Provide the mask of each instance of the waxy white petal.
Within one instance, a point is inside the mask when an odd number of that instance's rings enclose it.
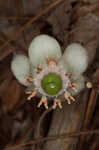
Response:
[[[11,63],[11,69],[14,75],[18,81],[22,84],[26,86],[28,85],[28,82],[26,82],[26,76],[29,76],[30,74],[30,66],[29,61],[27,57],[21,54],[20,55],[16,55],[13,59]]]
[[[34,67],[37,67],[38,65],[46,62],[46,58],[47,56],[53,59],[53,57],[54,59],[57,55],[60,59],[61,55],[61,49],[59,43],[58,44],[57,40],[50,36],[46,35],[40,35],[36,37],[31,43],[29,49],[29,56],[31,63]]]
[[[69,70],[67,71],[74,73],[72,74],[76,74],[78,76],[83,73],[86,69],[88,65],[88,57],[87,52],[85,48],[79,44],[75,43],[74,43],[70,45],[66,48],[64,53],[62,59],[66,65],[67,67],[68,65]]]

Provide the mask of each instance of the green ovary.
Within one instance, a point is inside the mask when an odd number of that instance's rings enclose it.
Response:
[[[42,80],[41,84],[43,89],[44,89],[45,93],[47,93],[49,95],[55,95],[61,90],[62,86],[62,81],[60,76],[56,74],[48,74],[47,76],[46,74]]]

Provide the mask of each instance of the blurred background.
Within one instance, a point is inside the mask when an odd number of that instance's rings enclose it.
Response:
[[[13,149],[20,150],[60,150],[99,150],[99,83],[99,0],[0,0],[0,150],[9,150]],[[52,36],[58,40],[61,46],[63,51],[66,46],[71,43],[76,42],[80,43],[85,47],[88,52],[89,58],[89,65],[87,70],[84,75],[86,76],[88,80],[92,83],[93,87],[90,89],[85,88],[78,96],[76,96],[77,101],[71,105],[63,104],[63,109],[61,110],[57,109],[53,111],[52,109],[46,110],[42,106],[39,110],[37,107],[39,100],[37,97],[30,101],[27,101],[27,95],[25,95],[25,87],[19,84],[13,75],[10,67],[11,61],[13,57],[16,53],[21,52],[27,55],[29,45],[33,38],[40,34],[47,34]],[[69,133],[72,132],[78,135],[72,137],[71,138],[69,134],[62,137],[58,135]],[[87,134],[81,134],[80,131],[82,131]],[[88,133],[87,131],[93,131]]]

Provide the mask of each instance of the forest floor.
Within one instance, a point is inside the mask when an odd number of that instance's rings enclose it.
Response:
[[[59,150],[99,150],[99,94],[99,28],[99,0],[32,0],[5,0],[0,0],[0,150],[13,150],[11,149],[20,150]],[[80,102],[75,103],[70,106],[64,106],[62,110],[58,110],[50,111],[50,108],[47,112],[42,106],[39,110],[37,107],[37,103],[39,102],[39,98],[35,98],[31,101],[26,101],[27,96],[26,96],[24,91],[25,87],[19,84],[13,75],[11,71],[11,61],[13,57],[17,52],[21,52],[27,54],[29,45],[33,38],[40,34],[47,34],[52,36],[57,39],[61,46],[63,52],[65,47],[67,47],[69,43],[77,42],[83,45],[86,49],[88,53],[89,57],[89,65],[87,70],[85,74],[90,82],[92,82],[92,89],[85,89],[77,98]],[[71,118],[67,117],[71,114]],[[74,112],[74,116],[72,115]]]

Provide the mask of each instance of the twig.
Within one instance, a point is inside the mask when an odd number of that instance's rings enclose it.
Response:
[[[23,32],[29,25],[33,23],[43,15],[47,13],[48,11],[56,6],[62,2],[62,0],[57,0],[51,4],[46,8],[43,10],[38,13],[40,14],[38,14],[26,23],[26,24],[19,28],[20,29],[16,31],[4,44],[0,46],[0,49],[2,49],[8,45],[13,39],[17,37],[19,33]]]
[[[94,89],[92,89],[89,100],[86,113],[85,116],[85,118],[82,131],[86,131],[88,127],[90,120],[92,116],[93,111],[96,103],[96,95],[97,95]],[[83,142],[85,138],[85,135],[82,135],[80,139],[80,141],[78,146],[78,150],[81,150],[82,148]]]
[[[13,53],[18,50],[20,49],[25,53],[26,53],[26,49],[20,45],[19,44],[18,42],[17,44],[14,42],[10,42],[9,44],[10,46],[8,50],[4,49],[3,51],[0,51],[0,61],[4,59],[6,57],[11,53],[13,52]],[[0,36],[1,34],[0,39],[3,43],[4,42],[8,40],[8,38],[1,30],[0,32]]]
[[[37,132],[36,137],[41,137],[40,131],[42,124],[43,121],[47,114],[53,110],[52,106],[51,108],[47,109],[49,110],[44,111],[44,112],[40,118],[37,126]]]
[[[29,20],[33,17],[29,16],[31,17],[27,16],[18,16],[20,17],[14,16],[0,16],[0,20],[23,20],[21,21],[25,20]]]
[[[81,135],[86,135],[99,134],[99,130],[91,130],[93,131],[88,131],[74,132],[65,133],[60,135],[55,135],[47,137],[35,139],[36,140],[32,140],[28,142],[19,144],[20,145],[16,145],[10,146],[5,148],[4,150],[13,150],[23,146],[29,145],[33,145],[38,144],[42,142],[54,140],[62,139],[66,139],[66,137],[70,138],[71,137],[77,137]]]
[[[17,13],[17,17],[18,19],[21,15],[22,14],[21,9],[19,5],[20,4],[20,0],[16,0],[16,5]],[[26,47],[27,49],[27,43],[25,33],[26,32],[22,31],[22,36]],[[17,20],[17,21],[19,25],[20,27],[21,25],[21,24],[20,20]]]

